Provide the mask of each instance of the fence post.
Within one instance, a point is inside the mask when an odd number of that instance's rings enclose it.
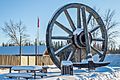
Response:
[[[73,63],[70,61],[62,61],[61,64],[61,74],[63,75],[67,75],[65,74],[69,75],[73,75]]]

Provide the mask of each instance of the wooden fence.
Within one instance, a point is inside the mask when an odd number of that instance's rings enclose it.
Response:
[[[35,65],[35,59],[36,61],[35,56],[22,56],[21,58],[21,62],[20,60],[20,56],[12,56],[8,55],[10,56],[6,55],[0,55],[0,65]],[[47,65],[52,65],[53,63],[50,57],[51,56],[46,55],[44,56],[37,56],[37,65],[44,65],[42,64]]]

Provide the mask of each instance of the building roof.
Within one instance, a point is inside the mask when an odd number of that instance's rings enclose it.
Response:
[[[18,46],[11,46],[7,47],[0,47],[0,55],[18,55],[19,57],[20,53],[20,47]],[[25,56],[35,56],[36,55],[35,51],[35,46],[23,46],[21,47],[22,51],[22,55]],[[37,55],[43,55],[44,54],[46,50],[46,46],[45,45],[41,45],[39,46],[38,47],[38,54]]]

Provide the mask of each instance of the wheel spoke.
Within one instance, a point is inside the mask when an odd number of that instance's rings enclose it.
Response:
[[[65,31],[66,32],[71,35],[72,35],[72,31],[67,28],[63,25],[57,21],[55,21],[55,24]]]
[[[62,54],[62,52],[72,46],[72,43],[70,43],[61,48],[56,51],[55,54],[57,56],[61,54]]]
[[[82,55],[82,49],[80,48],[81,49],[77,49],[78,58],[78,62],[81,62],[82,58],[81,59]]]
[[[67,10],[64,10],[64,12],[66,16],[71,27],[73,31],[76,29],[74,24]]]
[[[90,13],[87,20],[87,25],[88,25],[92,17],[92,15]]]
[[[82,12],[83,25],[84,29],[83,27],[84,30],[85,38],[86,39],[85,42],[87,46],[86,47],[86,55],[88,55],[90,52],[90,42],[88,36],[88,31],[86,21],[86,17],[85,8],[83,7],[81,8]],[[86,56],[86,57],[87,57],[88,56]]]
[[[50,38],[55,39],[65,40],[69,40],[73,38],[69,36],[68,37],[66,36],[53,36]]]
[[[77,8],[77,28],[81,28],[81,19],[80,12],[80,8]]]
[[[92,38],[93,41],[105,41],[105,39],[101,38]]]
[[[96,53],[100,56],[98,57],[102,57],[104,55],[100,52],[102,51],[100,51],[94,47],[91,46],[92,49],[96,52],[98,52]]]
[[[76,50],[75,48],[74,50],[72,50],[68,57],[67,61],[70,61],[74,55],[74,54]]]
[[[90,31],[91,33],[97,30],[100,26],[98,26],[94,28]]]

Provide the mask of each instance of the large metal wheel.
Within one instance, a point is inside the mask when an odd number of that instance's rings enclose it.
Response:
[[[107,32],[103,22],[101,18],[97,13],[96,11],[95,11],[91,8],[83,4],[77,3],[73,3],[66,5],[58,9],[53,16],[49,22],[48,27],[47,25],[46,38],[46,43],[48,51],[52,60],[59,69],[61,65],[61,60],[69,60],[73,62],[80,62],[84,59],[87,59],[88,54],[91,53],[93,54],[91,55],[99,55],[98,60],[98,61],[102,61],[104,60],[107,49]],[[54,43],[56,43],[58,41],[62,43],[62,46],[61,46],[57,48]],[[62,55],[66,58],[61,58],[61,56]]]

